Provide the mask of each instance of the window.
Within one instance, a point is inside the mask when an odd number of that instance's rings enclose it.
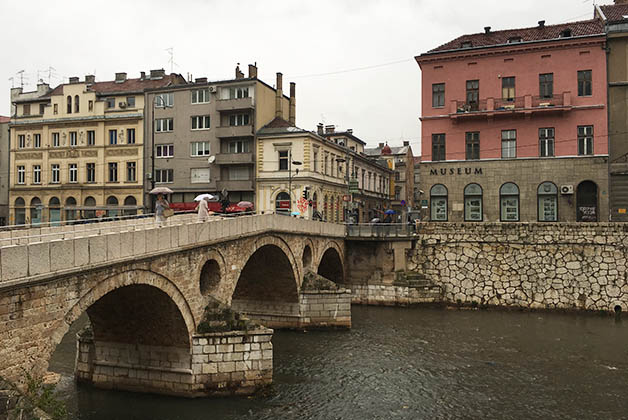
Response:
[[[474,183],[467,185],[464,189],[464,221],[483,221],[483,204],[482,189],[480,185]]]
[[[244,166],[233,166],[229,167],[229,180],[235,180],[233,181],[242,180],[249,180],[249,171],[248,167]]]
[[[53,114],[56,115],[58,114],[58,104],[54,104],[53,107]]]
[[[476,160],[480,158],[480,141],[479,132],[468,132],[465,134],[466,144],[466,160]]]
[[[173,119],[171,118],[166,118],[164,119],[156,119],[155,122],[155,131],[158,132],[168,132],[173,131]]]
[[[155,178],[155,182],[158,183],[172,183],[174,176],[173,169],[157,169],[156,171]]]
[[[210,144],[209,140],[204,142],[194,142],[190,143],[191,149],[191,156],[209,156],[210,154]]]
[[[433,89],[432,104],[433,108],[444,107],[445,103],[445,83],[441,83],[437,84],[432,84]]]
[[[507,42],[508,43],[518,43],[522,42],[522,38],[519,36],[513,36],[515,37],[510,37]]]
[[[318,153],[319,152],[315,151],[313,153],[313,159],[311,162],[311,169],[313,172],[317,172],[318,170]],[[248,148],[248,142],[247,144],[247,150]]]
[[[471,48],[473,44],[472,43],[471,41],[463,41],[461,44],[461,48]]]
[[[204,116],[195,116],[191,117],[191,129],[194,130],[205,130],[210,128],[210,118],[209,114]]]
[[[87,163],[86,166],[86,182],[88,183],[92,183],[96,182],[95,171],[95,163]]]
[[[235,141],[230,141],[228,144],[228,153],[249,153],[249,141],[243,140],[237,140]],[[316,153],[313,154],[315,155],[314,159],[316,159]]]
[[[508,101],[514,101],[515,97],[515,77],[502,77],[502,99]]]
[[[108,131],[109,135],[109,144],[112,145],[116,145],[117,143],[117,131],[116,129],[112,129]]]
[[[25,116],[29,116],[30,114],[30,104],[24,104],[23,107],[23,115]]]
[[[237,114],[233,115],[230,115],[229,120],[229,125],[232,126],[239,126],[248,125],[249,123],[249,115],[247,114]]]
[[[34,147],[37,148],[41,148],[41,134],[34,134]]]
[[[79,102],[79,96],[77,95],[75,95],[74,100],[74,112],[77,113],[80,111]]]
[[[41,166],[39,165],[33,165],[33,184],[41,184]]]
[[[477,111],[479,108],[479,80],[470,80],[466,82],[466,103],[470,111]]]
[[[447,189],[444,185],[440,184],[436,184],[431,188],[430,193],[430,204],[431,208],[430,215],[432,221],[447,221],[448,217],[448,194]]]
[[[71,114],[72,112],[72,96],[67,96],[67,114]]]
[[[77,164],[69,164],[69,182],[72,183],[77,183],[78,181],[78,169]]]
[[[163,94],[156,95],[154,100],[155,108],[173,107],[174,103],[174,94],[172,93],[161,93]]]
[[[51,167],[51,183],[60,183],[60,165],[58,164],[52,164]]]
[[[70,139],[70,146],[77,146],[77,132],[73,131],[69,133]]]
[[[283,150],[278,152],[279,156],[279,170],[288,170],[288,156],[289,152],[287,150]]]
[[[109,174],[108,181],[111,182],[118,182],[118,164],[115,162],[111,162],[109,163],[108,164],[108,176]]]
[[[193,183],[209,183],[210,181],[210,169],[208,168],[192,168],[190,174],[190,182]]]
[[[40,104],[39,107],[39,114],[42,115],[44,114],[45,108],[45,104]]]
[[[172,158],[174,155],[174,145],[172,144],[160,144],[156,145],[156,157],[159,158]]]
[[[127,177],[126,181],[129,182],[136,182],[136,162],[127,162]]]
[[[88,130],[87,133],[87,144],[91,146],[95,145],[95,131],[91,130]]]
[[[566,29],[562,31],[561,32],[559,36],[561,38],[571,37],[572,36],[572,32],[571,29]]]
[[[516,158],[516,130],[504,130],[501,132],[502,140],[502,158]]]
[[[548,74],[539,74],[539,94],[541,98],[553,98],[553,72]]]
[[[500,189],[500,220],[503,221],[510,222],[519,221],[519,189],[517,185],[513,183],[504,183]]]
[[[191,103],[194,104],[208,103],[210,100],[210,95],[209,88],[204,88],[202,89],[196,89],[191,91]]]
[[[126,101],[127,107],[132,108],[136,107],[135,106],[135,97],[133,96],[128,96],[130,97],[126,97]]]
[[[60,138],[59,133],[52,133],[52,146],[55,147],[59,147],[60,145]]]
[[[17,166],[17,183],[20,184],[25,184],[25,166]]]
[[[135,144],[136,141],[135,136],[135,128],[128,128],[127,131],[127,144]]]
[[[106,101],[106,108],[108,109],[115,108],[115,98],[107,98]]]
[[[540,184],[537,191],[538,211],[538,221],[553,222],[558,221],[557,213],[558,191],[556,185],[551,182],[545,182]]]
[[[555,132],[554,128],[540,128],[539,131],[539,155],[542,157],[550,157],[554,156],[554,144]]]
[[[445,134],[432,134],[432,161],[441,161],[446,160]]]
[[[585,70],[583,71],[578,71],[577,75],[578,79],[578,96],[592,96],[592,70]]]
[[[92,112],[93,110],[94,102],[93,100],[89,100],[88,103],[88,111]]]
[[[578,155],[593,155],[593,126],[578,126]]]
[[[248,87],[243,87],[245,88],[240,87],[242,88],[230,88],[229,91],[229,99],[236,99],[249,97],[249,91]]]
[[[18,148],[20,148],[21,149],[26,147],[26,140],[25,135],[18,135]]]

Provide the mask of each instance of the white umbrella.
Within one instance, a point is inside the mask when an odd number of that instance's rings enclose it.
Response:
[[[167,187],[155,187],[148,193],[151,194],[169,194],[173,193],[173,191]]]
[[[206,198],[206,199],[211,200],[215,197],[214,196],[210,194],[206,193],[202,194],[201,194],[196,197],[195,197],[194,201],[200,201]]]

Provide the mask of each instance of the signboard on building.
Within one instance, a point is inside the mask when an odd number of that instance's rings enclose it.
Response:
[[[346,202],[350,202],[351,200],[351,196],[350,194],[347,194],[343,195],[343,201]]]
[[[208,168],[192,168],[191,171],[191,176],[190,183],[209,183],[210,181],[210,169]]]
[[[358,181],[357,179],[353,179],[349,181],[349,192],[351,193],[355,193],[359,192],[359,186]]]

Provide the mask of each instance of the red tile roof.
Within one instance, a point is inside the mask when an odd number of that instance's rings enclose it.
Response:
[[[617,22],[625,20],[623,16],[628,16],[628,4],[619,4],[617,5],[600,5],[599,7],[604,15],[605,19],[609,22]]]
[[[166,75],[159,79],[153,79],[147,78],[143,79],[139,78],[135,79],[126,79],[124,82],[120,83],[113,81],[96,82],[90,85],[89,89],[100,94],[106,94],[132,92],[142,91],[148,89],[163,87],[177,84],[184,84],[185,80],[181,75],[173,73],[174,74]],[[60,95],[63,93],[63,83],[54,89],[45,97]]]
[[[0,116],[0,123],[8,123],[12,120],[11,119],[10,117]]]
[[[492,31],[488,33],[480,33],[463,35],[449,42],[429,51],[427,54],[453,50],[461,49],[463,43],[470,42],[472,48],[508,44],[509,39],[520,37],[522,42],[531,42],[555,39],[561,38],[561,33],[566,30],[571,30],[571,36],[574,37],[591,35],[604,34],[603,24],[598,20],[591,20],[574,22],[557,25],[549,25],[542,27],[538,26],[529,28],[512,29],[497,31]]]

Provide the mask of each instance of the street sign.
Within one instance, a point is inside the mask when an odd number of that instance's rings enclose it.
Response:
[[[359,188],[357,179],[353,179],[349,181],[348,188],[350,193],[355,193],[359,192]]]
[[[347,194],[345,195],[343,195],[343,201],[346,202],[350,202],[351,200],[351,195]]]

